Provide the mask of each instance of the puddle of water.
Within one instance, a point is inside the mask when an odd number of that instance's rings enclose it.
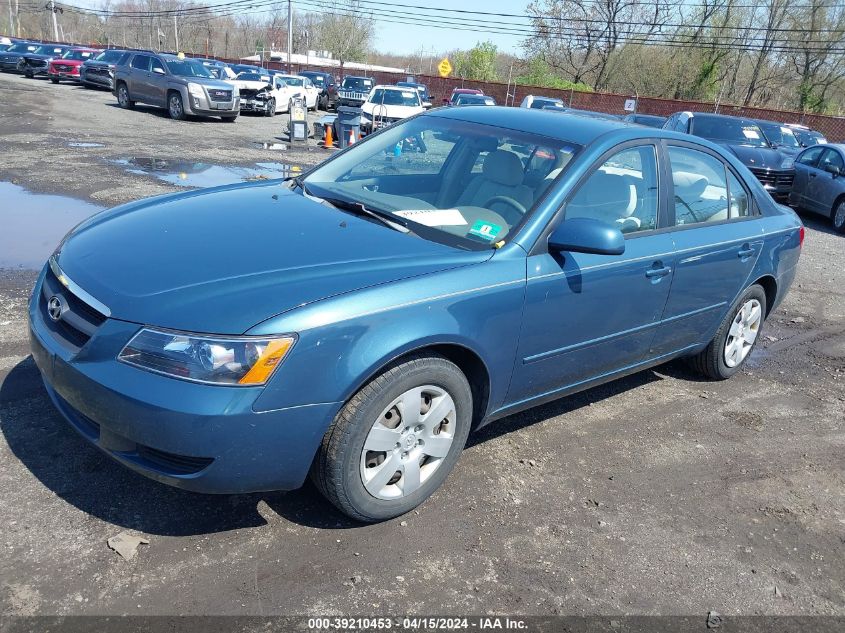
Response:
[[[0,182],[0,199],[3,203],[0,207],[0,268],[16,268],[39,269],[44,263],[66,233],[80,222],[103,209],[95,205],[64,196],[36,194],[30,192],[19,186],[6,182]]]
[[[69,147],[80,148],[95,148],[104,147],[105,145],[101,143],[91,142],[69,142],[68,145]]]
[[[284,143],[274,142],[257,142],[253,144],[258,148],[266,150],[285,151],[288,149],[288,145]]]
[[[299,167],[277,162],[257,163],[252,167],[221,166],[202,162],[195,162],[144,157],[134,157],[110,161],[126,169],[128,173],[148,175],[177,186],[190,187],[208,187],[258,179],[284,178],[300,171]]]

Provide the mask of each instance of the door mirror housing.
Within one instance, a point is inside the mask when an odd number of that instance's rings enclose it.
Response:
[[[840,167],[836,165],[827,164],[823,167],[825,171],[831,174],[835,177],[841,175],[842,171]]]
[[[566,219],[553,231],[548,240],[548,247],[551,252],[575,252],[605,255],[622,255],[625,250],[625,241],[622,232],[617,228],[607,223],[590,218],[574,218]]]
[[[152,70],[152,72],[156,74],[163,75],[165,74],[165,72],[162,68],[158,67],[153,67]]]

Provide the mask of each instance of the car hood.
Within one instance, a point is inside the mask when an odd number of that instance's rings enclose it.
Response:
[[[83,60],[70,60],[58,58],[54,58],[51,63],[59,63],[70,66],[80,66],[83,64]]]
[[[383,105],[379,103],[367,102],[362,105],[362,111],[371,117],[376,116],[382,116],[390,118],[406,118],[424,111],[422,106]]]
[[[780,169],[780,166],[784,159],[784,155],[774,149],[731,144],[724,144],[724,146],[736,156],[744,164],[749,168],[772,169]]]
[[[239,184],[171,195],[128,204],[96,215],[76,228],[61,247],[57,262],[67,276],[110,309],[113,318],[179,330],[236,335],[277,314],[342,293],[420,275],[481,262],[489,258],[492,251],[463,251],[406,234],[318,203],[291,191],[277,180],[266,183]]]
[[[116,64],[102,61],[88,60],[83,61],[83,65],[90,67],[99,67],[114,68]]]
[[[34,60],[38,60],[49,61],[57,58],[57,54],[36,54],[28,53],[24,55],[25,59]]]
[[[197,83],[201,84],[207,88],[214,88],[228,90],[232,88],[232,85],[224,81],[212,78],[200,77],[180,77],[193,83]]]
[[[259,81],[237,80],[231,80],[231,83],[240,89],[244,89],[259,90],[265,88],[271,89],[271,84],[265,82]]]

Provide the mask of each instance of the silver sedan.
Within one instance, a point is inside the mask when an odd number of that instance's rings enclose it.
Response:
[[[801,152],[795,159],[795,178],[789,200],[790,205],[797,208],[821,214],[830,218],[836,231],[845,234],[845,145],[839,144],[814,145]]]

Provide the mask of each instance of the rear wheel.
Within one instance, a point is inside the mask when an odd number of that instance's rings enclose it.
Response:
[[[185,120],[185,113],[181,95],[177,92],[171,92],[168,98],[168,112],[172,120]]]
[[[130,109],[134,107],[135,103],[130,98],[128,88],[125,83],[119,83],[117,91],[117,97],[119,106],[124,109]]]
[[[374,379],[349,400],[325,435],[311,471],[313,481],[329,501],[350,517],[365,522],[381,521],[406,513],[424,501],[443,483],[458,459],[468,436],[472,418],[472,394],[466,378],[457,366],[439,355],[418,355],[395,363]]]
[[[831,213],[831,221],[835,230],[840,233],[845,233],[845,198],[841,198],[834,206]]]
[[[729,378],[740,369],[754,348],[765,318],[767,306],[766,293],[760,285],[754,284],[748,288],[730,310],[721,325],[714,338],[704,350],[689,360],[692,367],[707,377],[717,381]]]
[[[59,82],[59,80],[60,79],[51,77],[50,79],[53,84],[58,84]]]

